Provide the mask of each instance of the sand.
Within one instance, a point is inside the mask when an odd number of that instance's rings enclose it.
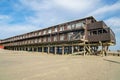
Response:
[[[78,56],[67,55],[61,56],[63,55],[50,55],[39,53],[30,52],[26,52],[22,51],[23,52],[14,51],[0,50],[0,80],[120,80],[120,57],[116,56],[109,56],[105,57],[97,56],[82,56],[76,55]]]

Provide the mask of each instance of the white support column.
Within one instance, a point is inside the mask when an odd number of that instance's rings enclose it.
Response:
[[[74,46],[72,45],[71,49],[72,47],[72,55],[74,52]]]
[[[34,47],[32,47],[32,52],[34,52]]]
[[[48,55],[50,51],[50,46],[48,46],[48,53],[47,51]]]
[[[36,47],[36,52],[38,52],[38,47]]]
[[[42,52],[44,52],[44,46],[42,46]]]
[[[108,52],[107,52],[109,48],[109,46],[106,46],[106,56],[108,56]]]
[[[54,48],[55,55],[56,55],[57,49],[56,45]]]
[[[84,57],[85,55],[86,50],[85,47],[86,49],[85,41],[84,42]]]
[[[64,46],[62,46],[62,55],[64,55]]]
[[[102,44],[102,56],[104,56],[104,46]]]

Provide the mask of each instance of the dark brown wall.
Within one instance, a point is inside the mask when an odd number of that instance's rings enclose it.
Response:
[[[98,21],[100,22],[90,23],[92,24],[87,24],[87,30],[97,29],[102,28],[104,28],[103,24],[104,26],[104,22],[102,21]]]
[[[92,36],[88,35],[88,40],[89,42],[93,42],[106,41],[110,41],[111,39],[110,38],[110,34],[108,33],[103,33],[105,34],[97,35],[90,35]]]

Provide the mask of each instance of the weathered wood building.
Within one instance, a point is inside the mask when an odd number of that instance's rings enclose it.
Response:
[[[0,43],[0,44],[4,46],[5,49],[12,50],[17,50],[21,51],[21,50],[25,51],[29,51],[44,52],[56,54],[69,54],[77,52],[80,52],[84,54],[96,54],[97,51],[100,50],[100,46],[101,47],[101,51],[104,52],[109,49],[107,48],[112,45],[115,45],[116,41],[115,39],[115,35],[113,31],[102,21],[98,21],[94,19],[94,17],[90,16],[92,17],[89,17],[73,21],[68,22],[61,24],[53,26],[43,29],[31,32],[28,33],[15,36],[5,39],[1,40]]]

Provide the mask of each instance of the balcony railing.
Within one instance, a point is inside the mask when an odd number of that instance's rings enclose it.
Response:
[[[115,35],[111,29],[109,28],[104,29],[108,32],[105,32],[104,34],[104,32],[100,34],[97,33],[92,35],[88,35],[88,37],[87,37],[89,42],[93,42],[104,41],[109,41],[113,40],[114,43],[115,41]]]

